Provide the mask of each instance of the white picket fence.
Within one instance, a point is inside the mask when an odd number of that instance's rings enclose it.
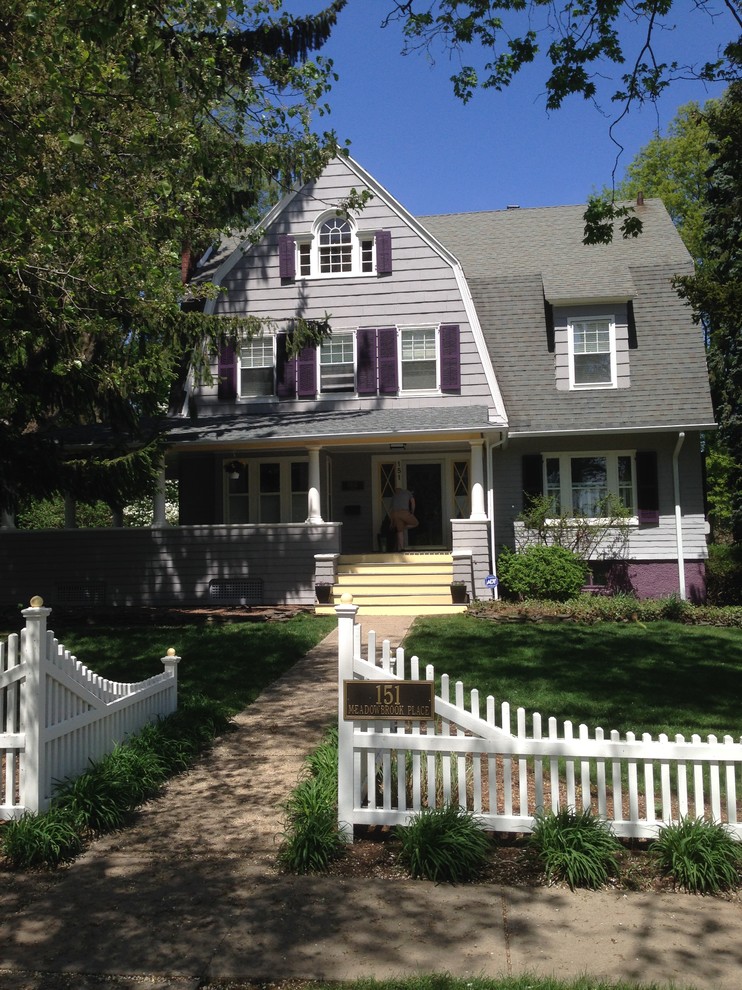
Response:
[[[404,825],[419,809],[455,803],[477,816],[488,830],[529,833],[536,813],[568,808],[589,809],[611,822],[617,836],[655,838],[660,825],[688,816],[703,817],[726,823],[735,838],[742,841],[742,739],[691,736],[690,742],[679,735],[673,740],[662,734],[656,739],[596,729],[592,737],[584,724],[575,732],[571,723],[549,719],[517,709],[514,722],[509,704],[487,696],[482,716],[478,691],[471,690],[467,708],[463,683],[456,682],[452,701],[448,675],[442,675],[440,692],[435,698],[435,721],[355,722],[343,718],[343,684],[347,680],[436,680],[433,666],[422,668],[416,656],[407,661],[401,648],[392,654],[387,640],[379,652],[374,632],[368,634],[368,658],[361,657],[361,628],[356,622],[357,608],[351,604],[336,607],[339,625],[339,763],[338,818],[341,829],[352,840],[353,825]]]
[[[161,659],[165,671],[139,683],[118,683],[102,678],[77,660],[45,627],[51,610],[35,598],[31,607],[21,611],[26,623],[20,634],[12,634],[6,643],[0,643],[0,820],[20,818],[25,812],[39,812],[48,809],[56,782],[76,776],[146,724],[177,709],[177,668],[180,658],[172,654]]]

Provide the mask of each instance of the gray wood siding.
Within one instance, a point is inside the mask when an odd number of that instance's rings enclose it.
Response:
[[[513,442],[506,448],[493,451],[495,499],[495,537],[498,551],[503,546],[513,547],[513,523],[523,508],[521,459],[524,454],[581,451],[601,452],[615,450],[657,450],[660,509],[659,525],[631,526],[628,550],[628,559],[640,561],[677,559],[674,495],[672,471],[672,456],[678,434],[663,434],[628,434],[620,438],[611,436],[536,439]],[[679,468],[682,514],[683,550],[687,561],[707,559],[706,526],[704,515],[699,436],[687,433],[679,458]]]
[[[358,178],[341,163],[333,163],[318,181],[296,196],[249,254],[235,266],[224,281],[225,292],[219,299],[214,312],[225,315],[248,314],[273,318],[282,326],[295,317],[321,318],[330,313],[332,329],[338,331],[369,327],[454,323],[461,327],[461,395],[425,396],[425,404],[493,404],[457,281],[451,266],[377,196],[357,218],[359,229],[371,232],[379,228],[392,231],[393,274],[389,275],[341,276],[300,279],[282,284],[278,266],[278,239],[281,234],[307,235],[317,217],[348,194],[351,187],[359,187]],[[422,400],[401,397],[362,399],[360,404],[416,406]],[[216,384],[199,390],[203,399],[216,402]],[[291,402],[292,409],[306,408],[307,402]],[[332,402],[341,406],[349,400],[339,399]]]
[[[209,582],[213,580],[262,580],[264,603],[314,604],[314,553],[339,552],[339,526],[335,524],[317,525],[288,524],[272,526],[184,526],[168,529],[120,529],[21,531],[0,532],[0,548],[5,566],[0,574],[0,596],[4,602],[28,602],[33,595],[41,595],[49,606],[61,605],[61,596],[70,585],[105,588],[105,607],[209,605]]]

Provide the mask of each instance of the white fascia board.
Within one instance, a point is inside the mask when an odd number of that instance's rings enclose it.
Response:
[[[382,186],[354,160],[349,156],[342,159],[360,180],[365,184],[394,212],[434,251],[452,268],[462,299],[472,331],[479,356],[488,383],[494,406],[490,419],[504,428],[507,428],[507,415],[502,397],[486,346],[483,333],[463,269],[456,256],[442,244]]]
[[[694,424],[656,425],[624,427],[613,427],[586,429],[531,430],[509,430],[509,437],[513,439],[526,438],[572,436],[596,436],[608,434],[612,435],[644,433],[674,433],[680,431],[705,431],[718,429],[717,424],[712,422],[703,422]]]

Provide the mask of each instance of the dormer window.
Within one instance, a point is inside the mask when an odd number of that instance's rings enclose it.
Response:
[[[589,319],[572,319],[569,323],[569,342],[571,387],[575,389],[616,387],[616,361],[615,324],[612,318],[591,318]]]

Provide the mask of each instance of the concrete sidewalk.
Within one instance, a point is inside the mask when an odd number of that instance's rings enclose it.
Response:
[[[304,755],[319,741],[323,727],[335,718],[336,636],[334,632],[236,719],[237,725],[194,770],[170,782],[161,797],[145,806],[132,829],[99,840],[71,867],[48,874],[0,873],[0,990],[97,990],[101,985],[118,990],[195,988],[207,982],[347,979],[439,972],[465,977],[530,973],[568,978],[588,973],[600,978],[713,990],[738,990],[742,985],[742,902],[668,894],[570,892],[564,889],[437,885],[416,881],[347,880],[281,875],[273,865],[281,829],[279,808],[293,785]],[[374,619],[367,625],[398,646],[411,619]]]

